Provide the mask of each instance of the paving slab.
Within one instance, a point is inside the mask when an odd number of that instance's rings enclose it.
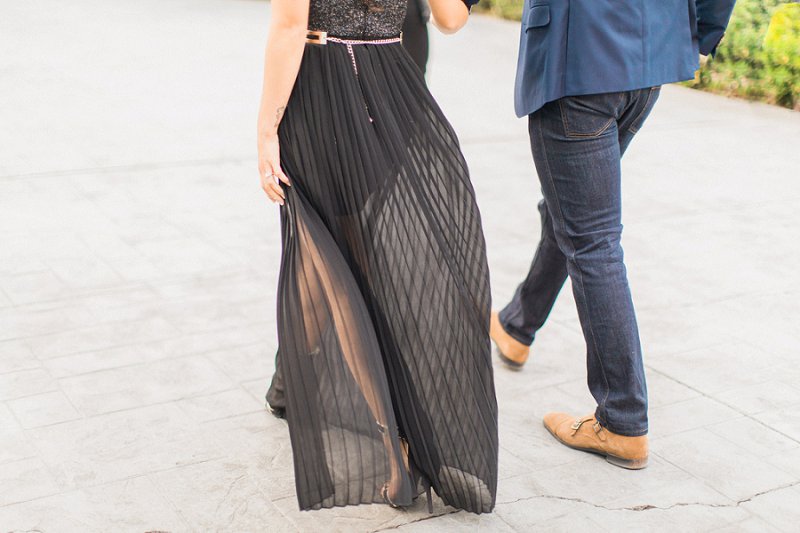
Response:
[[[515,373],[494,362],[500,415],[500,479],[496,512],[478,517],[453,510],[436,498],[431,516],[421,500],[404,512],[380,504],[301,513],[295,500],[291,448],[286,425],[262,409],[276,350],[275,300],[280,247],[277,210],[264,199],[257,178],[253,135],[270,3],[250,0],[147,0],[128,2],[34,0],[4,4],[0,27],[0,271],[0,531],[288,531],[794,531],[800,494],[800,328],[799,231],[800,114],[669,85],[623,161],[624,244],[648,371],[651,409],[651,466],[633,473],[556,444],[541,424],[542,415],[555,409],[584,414],[593,408],[585,383],[585,348],[569,283],[565,286],[524,370]],[[512,97],[518,30],[516,24],[474,14],[465,30],[450,38],[432,32],[429,85],[460,138],[472,175],[486,233],[495,306],[503,306],[528,270],[539,233],[539,185],[529,151],[526,122],[513,116]]]

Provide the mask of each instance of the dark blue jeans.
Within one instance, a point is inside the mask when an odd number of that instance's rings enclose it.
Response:
[[[645,435],[648,430],[646,383],[637,324],[621,248],[621,157],[649,114],[659,95],[659,87],[626,92],[567,97],[550,103],[529,116],[529,131],[533,155],[544,199],[539,205],[542,222],[542,234],[528,275],[518,288],[512,300],[500,313],[501,325],[518,341],[530,345],[545,322],[564,282],[569,274],[587,349],[588,386],[597,403],[595,416],[602,425],[615,433],[628,436]]]

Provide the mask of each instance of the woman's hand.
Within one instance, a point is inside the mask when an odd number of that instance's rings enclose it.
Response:
[[[284,205],[286,196],[282,184],[292,185],[281,168],[279,144],[277,133],[301,64],[306,39],[309,8],[309,0],[271,0],[271,20],[268,41],[265,49],[263,83],[257,123],[258,166],[262,188],[273,202]]]
[[[261,181],[261,186],[271,201],[280,205],[284,205],[285,199],[285,193],[281,185],[281,182],[291,187],[290,181],[283,171],[280,165],[280,155],[279,142],[277,134],[258,135],[258,165]]]

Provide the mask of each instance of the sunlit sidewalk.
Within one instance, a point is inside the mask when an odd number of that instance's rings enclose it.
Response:
[[[594,407],[585,385],[585,349],[569,287],[565,288],[523,371],[514,373],[495,362],[501,428],[500,481],[496,512],[478,517],[446,507],[436,498],[432,516],[422,501],[405,512],[378,505],[300,513],[295,500],[291,450],[286,425],[262,409],[275,351],[275,292],[280,249],[277,212],[260,190],[255,168],[254,131],[269,3],[245,0],[104,2],[39,0],[6,5],[0,23],[0,372],[0,531],[382,531],[627,531],[793,531],[800,520],[800,273],[800,179],[800,114],[670,86],[624,160],[624,246],[645,352],[651,403],[651,466],[633,473],[558,445],[540,424],[543,414],[554,409],[586,414]],[[453,37],[434,36],[429,82],[459,135],[471,168],[486,231],[496,306],[503,306],[526,272],[538,238],[538,183],[529,151],[525,121],[513,117],[512,96],[518,25],[474,15],[465,31]]]

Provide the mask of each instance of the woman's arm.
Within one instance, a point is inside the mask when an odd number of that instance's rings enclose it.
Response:
[[[265,54],[263,85],[258,120],[257,136],[258,150],[258,165],[262,187],[272,201],[284,205],[285,194],[277,179],[290,186],[289,180],[281,169],[277,131],[298,73],[305,45],[309,8],[309,0],[271,0],[271,20]]]
[[[448,34],[454,33],[461,29],[467,22],[469,14],[468,8],[463,0],[429,0],[431,11],[431,17],[435,26],[443,33]]]

